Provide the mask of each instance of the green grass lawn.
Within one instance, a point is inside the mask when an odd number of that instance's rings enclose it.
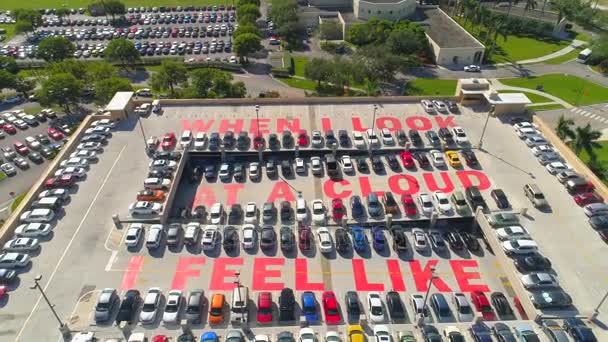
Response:
[[[524,92],[525,95],[529,98],[532,103],[540,103],[553,102],[553,100],[537,94],[528,92]],[[501,93],[521,93],[518,91],[502,90],[498,92]]]
[[[11,211],[14,211],[24,198],[27,193],[27,192],[16,197],[11,205]]]
[[[6,34],[1,34],[6,38],[5,41],[3,43],[7,42],[8,41],[14,36],[15,32],[15,25],[11,24],[1,24],[0,27],[1,28],[6,30]]]
[[[9,0],[4,0],[0,2],[0,9],[7,10],[11,10],[19,8],[58,8],[64,5],[68,8],[86,8],[91,3],[96,1],[92,0],[33,0],[29,1]],[[199,0],[195,1],[189,0],[149,0],[145,1],[137,0],[122,0],[126,7],[145,6],[169,6],[204,5],[232,4],[232,1],[224,0]]]
[[[404,95],[416,96],[417,95],[429,95],[450,96],[454,96],[456,87],[457,80],[429,79],[422,78],[418,78],[408,83],[404,92]]]
[[[293,78],[275,78],[278,80],[282,82],[291,87],[303,89],[305,90],[316,91],[316,87],[317,83],[314,81],[309,80],[305,79]]]
[[[542,63],[549,64],[561,64],[567,62],[568,62],[577,58],[581,50],[583,50],[582,48],[578,48],[568,53],[561,56],[550,59],[542,62]]]
[[[541,38],[540,37],[508,35],[506,40],[502,37],[498,36],[498,46],[492,58],[492,62],[497,63],[506,63],[541,57],[560,50],[568,46],[570,42],[545,37]],[[483,27],[480,33],[478,26],[474,26],[469,21],[466,26],[462,26],[483,43],[487,32]],[[465,20],[456,16],[454,19],[462,25]]]
[[[557,104],[551,104],[535,106],[527,106],[528,109],[536,111],[542,111],[559,109],[563,109],[565,108],[561,105],[556,103]]]
[[[294,75],[304,77],[304,70],[305,66],[308,62],[308,58],[299,56],[295,56],[297,57],[293,57],[294,67]]]
[[[549,74],[544,76],[523,78],[501,79],[500,82],[506,85],[525,88],[534,89],[539,85],[543,85],[543,90],[547,93],[560,98],[569,103],[576,106],[584,105],[588,105],[606,102],[608,98],[608,88],[601,86],[589,81],[573,76],[561,74]]]

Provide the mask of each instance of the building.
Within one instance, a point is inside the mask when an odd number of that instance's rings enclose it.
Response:
[[[492,106],[494,109],[494,115],[515,114],[523,114],[526,110],[526,105],[530,104],[531,102],[524,93],[500,93],[493,89],[489,81],[485,79],[476,79],[460,79],[457,84],[456,94],[459,98],[460,103],[467,106],[476,105]]]
[[[353,0],[353,12],[358,19],[366,20],[371,18],[375,18],[389,20],[397,20],[411,17],[414,13],[416,9],[416,0]]]

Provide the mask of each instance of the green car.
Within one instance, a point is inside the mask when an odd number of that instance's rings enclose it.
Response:
[[[515,214],[511,213],[497,213],[488,216],[488,220],[489,224],[493,227],[499,227],[517,225],[519,224],[519,220],[517,216]]]
[[[401,331],[398,333],[399,341],[400,342],[414,342],[416,341],[414,335],[412,331],[406,330],[405,331]]]

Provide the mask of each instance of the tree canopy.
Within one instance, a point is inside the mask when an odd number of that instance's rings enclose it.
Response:
[[[233,42],[234,51],[241,59],[245,58],[249,55],[261,49],[262,50],[261,39],[258,35],[251,33],[243,33],[236,37]]]
[[[246,89],[244,83],[242,82],[231,83],[233,78],[230,73],[210,68],[202,68],[192,71],[190,76],[191,82],[191,89],[195,96],[201,98],[217,98],[240,97],[244,97],[246,94]]]
[[[108,44],[104,53],[105,59],[111,63],[117,63],[121,64],[124,68],[133,67],[140,59],[140,54],[131,41],[124,39],[114,39]]]
[[[18,72],[18,68],[16,60],[13,58],[4,56],[0,56],[0,70],[2,70],[15,74]]]
[[[174,95],[174,87],[179,84],[186,84],[188,79],[188,71],[184,63],[171,60],[163,60],[161,63],[160,69],[151,76],[150,83],[153,89],[161,91],[162,90],[169,89],[172,95]]]
[[[255,23],[257,19],[261,17],[261,14],[258,5],[254,4],[243,4],[245,5],[238,6],[236,12],[237,17],[240,22],[251,24]]]
[[[95,98],[98,103],[107,103],[113,97],[116,92],[121,91],[132,91],[132,86],[129,80],[122,77],[113,76],[108,78],[100,80],[95,83]]]
[[[38,92],[39,101],[43,104],[47,105],[56,104],[64,106],[65,111],[70,112],[69,105],[73,103],[77,103],[81,95],[83,87],[83,83],[78,79],[69,73],[57,73],[49,76],[46,80],[42,82],[41,87]]]
[[[55,62],[64,60],[64,59],[72,57],[75,50],[74,44],[64,37],[60,36],[58,37],[47,37],[41,40],[38,46],[37,55],[39,58],[43,59],[48,62]]]

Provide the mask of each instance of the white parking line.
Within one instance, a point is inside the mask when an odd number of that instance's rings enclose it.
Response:
[[[587,112],[583,112],[582,116],[587,117],[591,115],[593,113]]]
[[[576,108],[572,110],[574,113],[579,114],[583,111],[581,108]]]
[[[64,251],[52,272],[48,278],[48,280],[43,289],[45,291],[47,291],[63,260],[69,251],[71,246],[87,218],[96,201],[105,185],[110,177],[114,168],[117,164],[121,156],[127,145],[124,145],[106,176],[94,197],[93,198],[83,217],[68,244],[65,247]],[[20,338],[32,317],[34,313],[37,309],[42,299],[42,295],[39,295],[37,300],[32,310],[24,322],[23,325],[17,335],[15,341],[19,341]]]
[[[599,117],[595,114],[592,114],[589,118],[593,119],[597,119]]]

